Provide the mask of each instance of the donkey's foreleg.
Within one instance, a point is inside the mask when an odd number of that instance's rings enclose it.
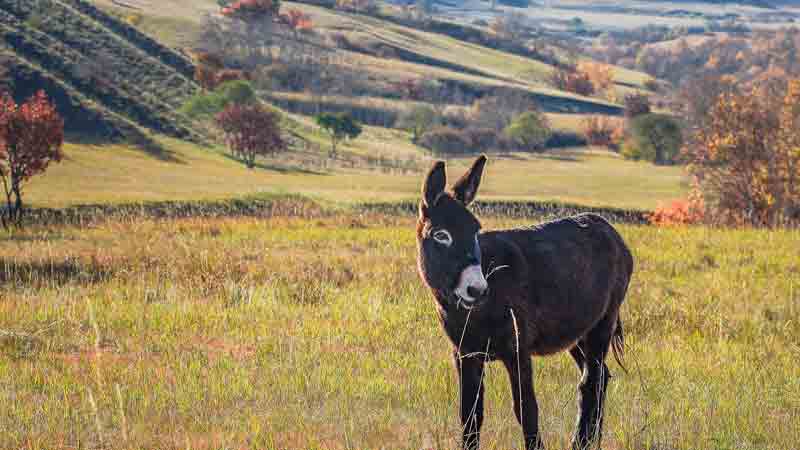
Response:
[[[514,410],[517,419],[522,427],[526,450],[543,450],[544,446],[538,428],[538,406],[535,395],[532,376],[532,364],[530,356],[526,353],[503,361],[506,367],[511,382]]]
[[[464,357],[457,352],[454,357],[459,374],[460,394],[460,413],[463,430],[463,448],[469,450],[475,450],[479,449],[480,431],[483,420],[483,409],[484,389],[483,385],[484,359],[479,356],[472,356]]]

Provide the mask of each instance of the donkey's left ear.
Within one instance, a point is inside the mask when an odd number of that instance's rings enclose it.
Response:
[[[481,180],[482,175],[487,159],[486,155],[481,155],[474,162],[470,170],[461,177],[453,186],[453,193],[454,197],[466,206],[470,204],[475,199]]]

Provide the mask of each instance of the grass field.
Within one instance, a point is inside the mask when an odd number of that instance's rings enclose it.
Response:
[[[259,168],[249,171],[242,164],[227,157],[218,148],[203,148],[180,140],[157,138],[161,152],[155,156],[125,145],[97,145],[68,144],[65,149],[66,161],[52,166],[45,175],[33,180],[26,192],[26,200],[37,207],[56,207],[92,203],[126,203],[142,201],[220,199],[257,193],[293,192],[335,202],[368,201],[388,201],[413,198],[419,192],[420,180],[431,161],[408,142],[405,134],[379,128],[369,128],[362,137],[342,149],[355,155],[369,155],[415,161],[418,171],[384,173],[376,168],[321,168],[296,165],[288,157],[266,162]],[[651,210],[660,204],[683,196],[686,191],[683,169],[626,161],[608,151],[577,149],[554,151],[541,155],[518,154],[503,156],[492,156],[482,192],[486,199],[522,200],[556,200],[592,206],[609,206]],[[460,176],[471,159],[452,159],[451,177]],[[324,136],[316,136],[318,144],[328,146]]]
[[[410,219],[343,215],[325,218],[231,219],[109,223],[92,228],[31,229],[16,235],[0,234],[0,448],[218,449],[229,448],[455,448],[459,429],[450,347],[435,318],[434,305],[415,274],[413,224]],[[800,332],[799,233],[795,231],[738,231],[620,226],[636,257],[636,275],[622,313],[626,328],[629,375],[612,365],[604,448],[609,450],[750,449],[792,449],[800,439]],[[541,412],[541,426],[548,449],[566,448],[574,422],[577,373],[568,355],[535,360],[535,381]],[[520,433],[513,416],[505,373],[498,365],[489,365],[484,449],[520,448]],[[487,219],[486,227],[514,225]]]

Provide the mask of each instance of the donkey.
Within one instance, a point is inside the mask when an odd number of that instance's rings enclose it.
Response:
[[[482,232],[480,221],[466,208],[475,198],[487,159],[480,155],[468,172],[447,192],[444,161],[435,162],[424,183],[417,226],[418,267],[421,278],[435,297],[441,322],[454,347],[454,356],[460,384],[460,413],[463,430],[463,449],[478,449],[484,410],[483,369],[487,361],[499,360],[504,364],[511,382],[514,412],[523,429],[526,450],[544,448],[538,428],[538,410],[532,379],[532,355],[548,355],[568,350],[582,375],[578,387],[579,414],[572,442],[572,450],[584,450],[600,443],[606,387],[611,376],[605,360],[610,347],[621,367],[624,342],[622,325],[619,315],[633,269],[633,258],[622,238],[606,220],[594,214],[583,214],[529,228]]]

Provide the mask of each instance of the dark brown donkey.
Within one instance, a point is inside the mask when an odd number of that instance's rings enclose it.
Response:
[[[444,162],[437,162],[431,169],[424,184],[417,228],[418,264],[422,279],[434,294],[443,326],[455,348],[454,354],[460,382],[460,406],[464,448],[477,449],[483,416],[483,372],[485,361],[500,360],[505,365],[511,382],[515,414],[523,429],[526,449],[544,448],[538,429],[538,410],[532,379],[532,355],[549,355],[568,349],[582,374],[578,389],[579,416],[572,448],[582,450],[600,443],[605,392],[610,376],[605,360],[610,346],[619,362],[623,348],[623,333],[619,313],[633,271],[632,255],[621,237],[607,221],[597,215],[585,214],[528,228],[480,233],[481,225],[467,207],[475,198],[487,157],[481,155],[467,173],[447,192]]]

